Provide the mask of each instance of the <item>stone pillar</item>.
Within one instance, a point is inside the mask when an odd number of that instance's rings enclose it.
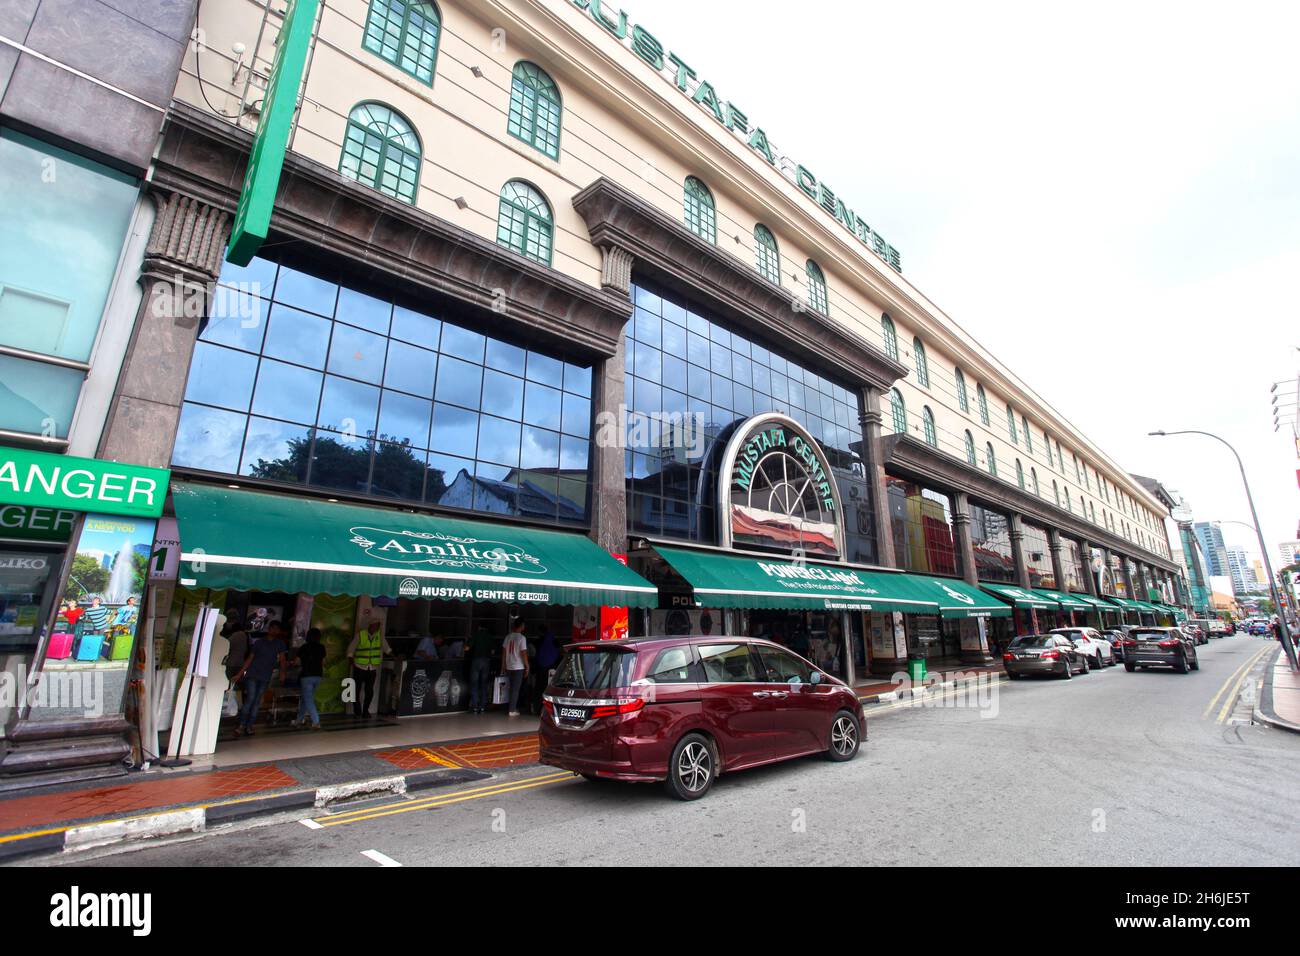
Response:
[[[1014,569],[1018,586],[1022,588],[1030,588],[1029,572],[1024,553],[1024,534],[1021,516],[1013,513],[1010,517],[1010,532]]]
[[[139,280],[145,292],[99,448],[100,458],[169,468],[189,368],[200,321],[206,315],[230,230],[229,214],[198,200],[174,193],[159,199],[159,209],[147,245]]]
[[[1085,590],[1090,596],[1098,597],[1097,581],[1093,575],[1091,551],[1092,547],[1090,542],[1085,540],[1080,542],[1081,559],[1083,563],[1082,572]]]
[[[1068,591],[1062,556],[1064,545],[1058,530],[1049,528],[1049,549],[1053,571],[1056,581],[1056,590],[1064,592]]]
[[[953,496],[953,519],[955,543],[960,560],[963,579],[969,584],[978,585],[978,570],[975,559],[971,529],[972,522],[969,499],[965,492],[956,492]]]
[[[169,467],[191,358],[200,321],[206,314],[230,228],[227,212],[175,193],[157,198],[159,209],[147,244],[139,278],[144,294],[98,448],[98,458],[157,467]],[[43,714],[35,707],[8,730],[8,748],[0,762],[0,790],[45,785],[125,773],[122,761],[132,750],[127,742],[133,728],[123,715],[124,700],[104,701],[110,711],[97,718]]]
[[[1121,575],[1126,587],[1126,597],[1131,600],[1141,600],[1137,596],[1135,588],[1135,581],[1133,575],[1130,570],[1128,558],[1120,554],[1120,559]]]
[[[621,413],[625,399],[625,362],[626,336],[624,332],[619,338],[616,354],[597,364],[593,371],[593,402],[597,426],[592,444],[591,537],[600,546],[613,553],[625,553],[627,546],[627,529],[625,463],[626,424]],[[630,297],[633,255],[618,245],[602,246],[602,287]]]
[[[887,493],[882,436],[882,416],[879,389],[869,386],[861,390],[862,409],[860,423],[863,438],[861,455],[865,470],[876,541],[877,563],[885,567],[897,567]]]

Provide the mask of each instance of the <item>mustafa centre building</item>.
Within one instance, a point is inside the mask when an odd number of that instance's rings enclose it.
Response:
[[[988,662],[1013,635],[1069,624],[1172,623],[1188,600],[1164,529],[1168,508],[915,288],[887,227],[817,176],[817,160],[763,125],[762,107],[710,83],[708,62],[685,61],[645,11],[592,0],[297,0],[287,5],[231,0],[199,7],[197,44],[182,25],[156,24],[158,77],[119,101],[100,81],[99,122],[73,154],[38,86],[11,80],[0,129],[6,185],[38,180],[53,155],[66,185],[0,214],[0,660],[22,694],[4,701],[0,787],[115,767],[140,727],[144,751],[200,754],[240,747],[220,713],[218,612],[238,615],[255,632],[281,620],[295,641],[319,627],[331,661],[316,700],[327,719],[374,728],[468,708],[464,642],[483,627],[499,638],[518,614],[530,638],[591,639],[670,633],[764,636],[792,647],[851,684],[903,669],[910,655],[940,662]],[[340,697],[349,642],[379,624],[389,644],[369,714],[355,715]],[[35,690],[86,673],[104,681],[99,714]],[[63,251],[73,240],[90,252],[74,269]],[[425,637],[437,640],[436,658],[414,653]],[[262,719],[285,719],[277,698]]]

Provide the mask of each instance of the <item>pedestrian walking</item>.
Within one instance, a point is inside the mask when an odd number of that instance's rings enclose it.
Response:
[[[248,655],[235,677],[235,682],[244,680],[244,692],[245,698],[235,733],[236,737],[253,735],[252,727],[257,717],[262,696],[270,684],[278,665],[281,684],[285,681],[287,648],[285,639],[286,631],[282,622],[272,621],[265,636],[251,643]]]
[[[502,672],[507,676],[509,683],[509,696],[508,715],[512,717],[519,716],[519,699],[521,687],[529,672],[527,644],[524,634],[524,623],[522,618],[517,617],[512,620],[510,632],[504,642],[502,652]]]
[[[476,630],[467,643],[466,654],[469,659],[469,708],[471,713],[482,714],[491,701],[489,689],[490,665],[492,659],[494,640],[489,628],[481,625]]]
[[[534,661],[536,670],[534,676],[533,713],[541,714],[542,700],[552,669],[558,664],[561,654],[560,645],[553,632],[548,628],[538,644]]]
[[[249,635],[244,628],[239,613],[229,609],[226,613],[226,622],[222,633],[228,642],[228,651],[223,662],[223,668],[231,689],[242,695],[243,690],[238,684],[237,678],[248,656],[250,641]]]
[[[300,701],[297,715],[292,725],[296,727],[307,725],[308,721],[312,729],[320,729],[320,716],[316,705],[315,694],[323,678],[323,667],[326,651],[321,639],[321,631],[317,628],[310,628],[305,634],[305,643],[297,650],[296,655],[300,665],[299,683],[300,689]]]

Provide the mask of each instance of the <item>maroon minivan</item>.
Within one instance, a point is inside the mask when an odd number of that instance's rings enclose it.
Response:
[[[759,639],[710,636],[649,638],[568,645],[547,689],[539,732],[541,762],[577,773],[587,778],[645,782],[664,781],[672,794],[686,801],[704,796],[721,773],[821,752],[834,761],[853,759],[865,734],[865,719],[860,702],[850,688],[784,647]]]

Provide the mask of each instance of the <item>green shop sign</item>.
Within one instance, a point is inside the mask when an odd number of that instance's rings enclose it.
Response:
[[[66,509],[79,512],[93,512],[141,517],[157,517],[161,515],[170,477],[169,470],[129,464],[74,457],[10,447],[0,447],[0,505],[16,505],[36,509]]]
[[[49,542],[65,542],[69,540],[77,517],[77,512],[64,509],[5,504],[0,506],[0,538],[15,540]]]
[[[242,266],[249,263],[267,236],[305,67],[306,59],[320,0],[289,0],[281,28],[241,193],[227,253],[227,261]]]
[[[854,211],[828,186],[817,179],[809,169],[782,156],[780,161],[764,130],[752,123],[748,116],[732,102],[723,100],[709,81],[700,79],[697,73],[640,24],[630,24],[628,14],[620,9],[616,11],[599,0],[571,0],[575,6],[588,12],[593,20],[645,62],[661,73],[681,91],[818,204],[863,244],[901,274],[901,258],[899,252]]]

